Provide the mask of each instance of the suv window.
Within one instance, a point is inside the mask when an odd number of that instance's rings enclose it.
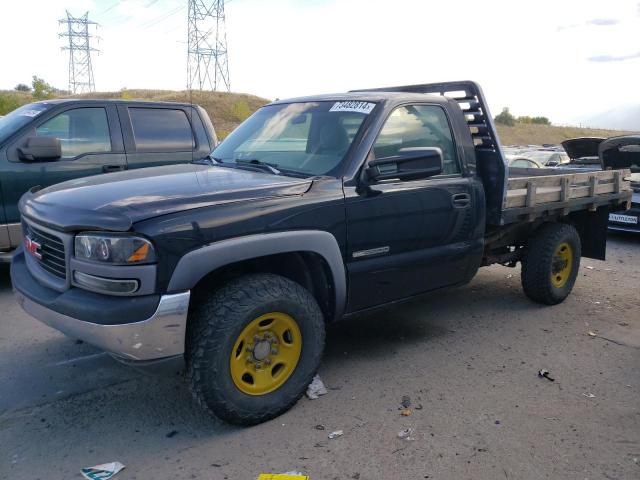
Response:
[[[443,174],[447,175],[460,173],[460,168],[456,156],[451,131],[444,110],[438,106],[428,105],[412,105],[399,107],[392,112],[379,134],[373,148],[374,158],[382,158],[397,155],[400,149],[412,147],[439,147],[443,153]]]
[[[158,108],[129,108],[136,148],[137,152],[152,151],[191,151],[195,146],[191,126],[186,114],[183,110]]]
[[[73,109],[63,112],[45,122],[36,129],[36,135],[56,137],[60,139],[62,152],[62,158],[71,158],[88,153],[111,152],[111,144],[106,109],[99,107]]]

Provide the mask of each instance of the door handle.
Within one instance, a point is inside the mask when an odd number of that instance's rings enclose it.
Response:
[[[452,195],[452,203],[455,208],[466,208],[470,206],[471,204],[471,196],[467,193],[460,193]]]
[[[120,171],[127,169],[125,165],[117,164],[106,164],[108,165],[103,165],[102,170],[106,173]]]

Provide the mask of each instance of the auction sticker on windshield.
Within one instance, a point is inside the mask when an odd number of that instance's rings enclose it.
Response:
[[[332,112],[356,112],[361,113],[368,114],[372,111],[376,104],[374,103],[358,101],[342,101],[334,103],[334,104],[329,111]]]

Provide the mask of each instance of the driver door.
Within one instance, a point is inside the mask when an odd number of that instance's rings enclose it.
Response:
[[[463,174],[454,139],[444,109],[438,105],[409,105],[396,108],[386,121],[368,157],[368,161],[396,155],[400,149],[415,147],[439,147],[443,153],[443,171],[441,175],[408,181],[389,180],[358,188],[345,187],[348,241],[347,260],[349,283],[348,311],[351,312],[413,296],[430,290],[464,281],[468,275],[470,242],[477,220],[475,202],[469,178]]]

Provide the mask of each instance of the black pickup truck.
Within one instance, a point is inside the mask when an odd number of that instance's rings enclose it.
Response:
[[[203,158],[215,147],[217,140],[213,126],[205,110],[197,105],[163,102],[87,99],[58,99],[32,103],[21,107],[0,119],[0,262],[10,262],[13,251],[22,241],[18,200],[27,190],[36,185],[44,187],[68,180],[106,172],[177,163],[187,163],[196,158]]]
[[[58,330],[104,349],[123,361],[138,365],[172,362],[186,363],[186,376],[200,405],[231,423],[253,424],[275,417],[295,404],[318,369],[324,346],[326,325],[359,312],[414,297],[428,291],[469,283],[480,266],[498,263],[512,267],[521,261],[523,292],[535,302],[551,305],[564,301],[575,283],[581,256],[604,259],[608,211],[627,204],[631,195],[626,169],[579,173],[537,168],[535,173],[507,168],[481,89],[474,82],[454,82],[360,91],[279,101],[260,108],[205,158],[191,164],[168,166],[75,180],[25,194],[20,201],[25,246],[12,262],[11,275],[17,298],[27,312]]]

